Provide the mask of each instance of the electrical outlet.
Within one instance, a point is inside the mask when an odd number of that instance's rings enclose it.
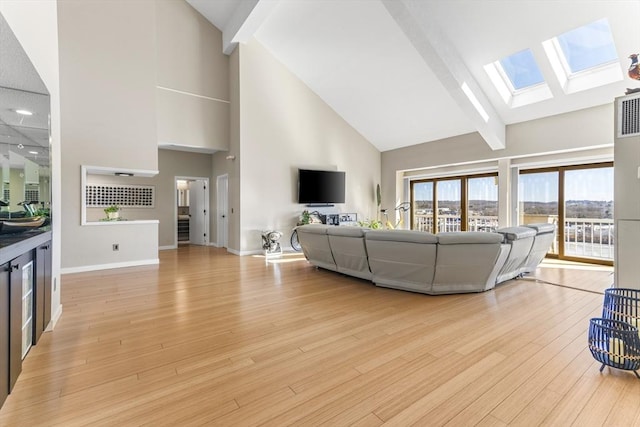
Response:
[[[119,251],[119,244],[113,244],[112,246],[112,250],[115,251]]]

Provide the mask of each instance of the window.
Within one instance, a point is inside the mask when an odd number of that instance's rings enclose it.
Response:
[[[498,227],[497,196],[497,174],[492,174],[419,180],[411,181],[411,228],[432,233],[458,231],[493,231]]]
[[[551,91],[546,83],[534,57],[533,53],[530,49],[526,49],[503,58],[484,67],[492,82],[505,102],[512,107],[527,105],[547,99],[552,97]]]
[[[541,73],[530,49],[522,51],[506,57],[499,61],[502,70],[514,90],[519,90],[539,84],[544,83],[544,79]]]
[[[557,225],[557,239],[550,252],[564,259],[613,264],[613,166],[611,162],[598,164],[561,167],[538,170],[520,171],[518,188],[519,224],[523,225],[539,222],[553,223]]]
[[[622,80],[623,76],[614,42],[607,19],[603,18],[599,20],[566,32],[544,42],[543,46],[554,71],[565,93],[569,94]]]
[[[608,22],[605,18],[559,35],[556,39],[559,46],[563,54],[568,71],[573,74],[605,64],[613,62],[618,60],[614,42],[610,30]]]

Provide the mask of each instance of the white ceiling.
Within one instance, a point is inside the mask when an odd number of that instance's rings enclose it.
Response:
[[[269,3],[271,8],[252,35],[351,125],[382,151],[477,131],[484,135],[473,112],[459,94],[460,75],[466,75],[475,94],[492,114],[491,120],[502,126],[609,103],[616,97],[624,94],[625,88],[640,86],[626,76],[629,54],[640,51],[640,1],[634,0],[560,0],[550,1],[528,0],[273,0],[187,0],[195,8],[224,33],[231,19],[237,19],[239,4],[249,11],[257,4]],[[566,96],[555,78],[542,47],[542,42],[567,31],[602,18],[608,18],[621,64],[621,81]],[[483,67],[487,64],[527,48],[532,50],[553,94],[552,99],[516,108],[507,106],[491,83]],[[429,43],[435,44],[437,56],[424,55]],[[224,34],[226,40],[243,41],[231,34]],[[400,5],[407,14],[389,12]],[[416,31],[406,22],[414,22],[424,31]],[[457,86],[450,83],[457,79]]]

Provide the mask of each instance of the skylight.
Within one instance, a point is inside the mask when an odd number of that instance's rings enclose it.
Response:
[[[525,49],[525,50],[512,54],[492,63],[485,65],[484,68],[493,84],[504,101],[509,107],[514,108],[542,101],[551,98],[552,94],[538,66],[531,49]]]
[[[601,86],[622,80],[623,76],[609,24],[606,17],[569,31],[543,42],[543,47],[555,74],[565,93],[569,94]]]
[[[500,66],[514,89],[519,90],[539,84],[543,83],[544,79],[530,49],[527,49],[506,57],[499,60]]]
[[[562,51],[568,67],[571,73],[576,73],[618,60],[616,49],[607,20],[604,18],[567,32],[556,37],[557,42]]]

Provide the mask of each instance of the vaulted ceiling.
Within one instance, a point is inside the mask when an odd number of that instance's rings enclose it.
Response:
[[[640,52],[640,2],[636,0],[599,1],[557,0],[553,1],[521,0],[268,0],[186,0],[223,32],[223,50],[229,54],[236,44],[245,42],[254,37],[351,125],[382,151],[478,131],[493,150],[505,147],[505,125],[610,103],[628,87],[639,87],[640,82],[627,78],[628,55]],[[594,88],[567,94],[556,78],[541,43],[565,32],[603,18],[608,20],[618,55],[620,68],[618,81]],[[485,71],[485,66],[524,49],[531,49],[553,96],[546,100],[514,108],[507,105]],[[490,118],[484,120],[462,88],[465,84]]]

